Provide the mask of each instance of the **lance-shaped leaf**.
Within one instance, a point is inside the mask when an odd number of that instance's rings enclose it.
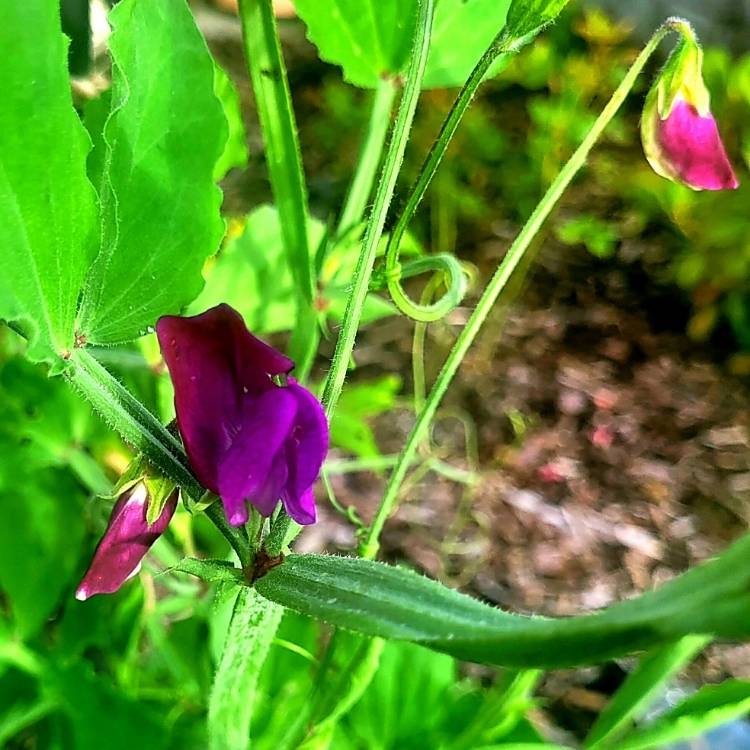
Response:
[[[3,256],[3,269],[0,275],[0,318],[17,323],[29,340],[28,357],[63,365],[60,357],[73,346],[75,313],[82,281],[95,252],[95,194],[86,176],[86,157],[91,144],[72,105],[66,58],[67,45],[60,29],[59,7],[48,0],[0,3],[0,49],[4,50],[0,64],[0,251]]]
[[[99,185],[102,218],[100,251],[86,281],[79,329],[91,343],[112,343],[132,339],[144,333],[163,314],[178,312],[198,294],[203,283],[200,271],[205,259],[215,252],[224,229],[219,212],[221,195],[213,180],[213,171],[226,143],[227,127],[223,109],[214,92],[214,65],[185,0],[154,0],[147,2],[124,0],[109,15],[114,30],[109,42],[113,65],[112,110],[104,129],[101,181]]]
[[[692,633],[737,638],[750,636],[750,534],[717,559],[688,572],[658,590],[612,606],[595,614],[555,619],[513,615],[456,592],[411,571],[361,559],[310,555],[292,556],[256,583],[259,593],[287,607],[339,626],[366,634],[414,642],[465,660],[504,666],[551,668],[599,662],[665,643]]]

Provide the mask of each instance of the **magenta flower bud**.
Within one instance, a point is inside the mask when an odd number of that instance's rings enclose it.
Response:
[[[172,491],[159,517],[153,524],[149,525],[146,516],[150,499],[145,481],[139,481],[119,497],[113,508],[106,531],[97,548],[90,566],[76,591],[76,598],[83,601],[96,594],[112,593],[118,590],[123,583],[138,573],[143,558],[153,544],[166,529],[176,509],[178,491]]]
[[[717,190],[738,188],[738,182],[722,142],[716,122],[710,111],[710,97],[702,78],[702,52],[689,25],[685,22],[676,24],[683,37],[659,75],[647,97],[641,122],[642,143],[646,157],[653,169],[660,175],[698,190]]]
[[[197,478],[205,487],[220,496],[231,525],[241,525],[248,520],[248,502],[266,517],[271,515],[280,499],[288,513],[298,524],[312,524],[317,519],[312,486],[317,478],[328,448],[328,427],[322,407],[315,397],[292,378],[285,384],[279,384],[295,365],[292,361],[252,335],[247,329],[241,316],[228,305],[222,304],[194,317],[164,316],[158,322],[156,328],[160,346],[174,385],[177,422],[190,463]]]

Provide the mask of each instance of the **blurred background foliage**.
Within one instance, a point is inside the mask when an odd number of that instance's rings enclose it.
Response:
[[[0,574],[0,745],[17,750],[32,748],[206,748],[205,715],[209,688],[232,603],[223,593],[194,580],[162,573],[187,553],[226,557],[229,549],[211,526],[181,509],[136,578],[115,595],[78,603],[72,595],[104,528],[113,501],[106,496],[131,457],[128,450],[67,386],[21,358],[21,341],[5,327],[0,332]],[[736,374],[750,374],[750,54],[713,45],[706,50],[706,76],[718,122],[740,174],[741,188],[730,194],[695,193],[657,178],[641,158],[637,122],[648,79],[642,80],[547,230],[561,246],[582,247],[599,263],[639,269],[652,285],[678,290],[685,303],[678,323],[694,341],[710,343]],[[468,260],[480,238],[505,235],[524,220],[597,114],[639,49],[629,21],[613,19],[591,2],[586,9],[574,4],[554,26],[486,85],[460,129],[408,240],[410,253],[451,251]],[[411,646],[387,644],[373,684],[327,740],[340,750],[406,750],[429,747],[463,750],[541,741],[538,727],[550,720],[531,697],[537,675],[509,693],[514,675],[471,671],[447,657]],[[191,312],[225,300],[239,309],[254,332],[271,335],[289,329],[292,301],[275,212],[262,181],[257,130],[243,130],[239,101],[247,109],[247,93],[222,80],[218,85],[233,131],[233,150],[222,160],[229,232],[221,253],[206,266],[206,286]],[[313,247],[324,241],[330,215],[341,204],[367,116],[366,93],[343,85],[337,70],[316,61],[309,45],[289,65],[300,116],[302,145],[310,181]],[[254,720],[258,749],[285,747],[289,720],[309,699],[327,630],[299,616],[286,615],[263,672]],[[405,371],[352,387],[343,398],[332,429],[333,444],[343,456],[378,459],[382,447],[368,420],[395,408]],[[103,351],[101,359],[164,421],[172,418],[171,390],[153,341],[149,336],[137,346]],[[320,312],[329,326],[340,319],[357,246],[357,232],[326,259],[321,271]],[[424,94],[407,157],[405,181],[412,179],[456,92],[437,89]],[[372,294],[365,319],[369,324],[393,314],[385,297]],[[346,680],[346,656],[357,644],[344,642],[331,674]],[[72,64],[81,71],[86,57],[77,44]],[[235,168],[244,164],[249,141],[249,177]],[[547,726],[547,736],[576,740]],[[714,28],[713,39],[730,38]]]

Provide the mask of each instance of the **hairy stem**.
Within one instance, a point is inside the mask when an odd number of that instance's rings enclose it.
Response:
[[[453,346],[420,412],[390,477],[377,512],[360,552],[363,557],[373,559],[379,551],[379,538],[386,521],[395,508],[399,490],[420,443],[425,437],[439,405],[469,348],[475,339],[493,306],[552,210],[576,174],[584,165],[590,151],[627,96],[644,66],[660,42],[670,30],[678,30],[670,19],[655,34],[634,62],[587,135],[553,182],[511,246],[484,291],[472,315]]]
[[[64,373],[64,377],[77,392],[87,399],[108,425],[114,429],[125,441],[143,454],[147,460],[166,476],[174,481],[196,501],[203,496],[204,490],[191,472],[188,460],[180,443],[143,404],[86,350],[77,348],[72,355],[70,366]],[[249,557],[249,549],[241,533],[228,524],[222,508],[214,503],[206,509],[206,513],[229,542],[243,564]]]
[[[287,75],[280,44],[272,0],[239,0],[239,11],[246,59],[249,69],[265,146],[266,159],[270,181],[279,214],[283,243],[297,293],[297,318],[290,345],[290,355],[296,360],[298,377],[303,380],[309,370],[319,341],[319,330],[313,305],[315,286],[312,255],[310,250],[307,226],[307,194],[297,129]]]
[[[371,194],[378,166],[380,162],[390,123],[390,118],[397,87],[393,78],[383,78],[379,82],[375,92],[366,134],[360,152],[357,166],[337,225],[336,238],[340,237],[361,221]]]

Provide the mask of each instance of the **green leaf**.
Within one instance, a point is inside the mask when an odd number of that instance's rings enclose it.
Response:
[[[18,472],[16,485],[12,488],[0,478],[0,514],[4,520],[0,527],[0,586],[10,600],[10,606],[19,634],[25,638],[36,634],[57,606],[63,593],[72,585],[71,577],[77,566],[84,534],[82,499],[79,488],[66,472],[47,469],[31,475]],[[7,451],[3,448],[3,459],[7,457]]]
[[[671,710],[661,716],[650,725],[617,741],[617,750],[645,750],[661,748],[670,743],[692,738],[730,721],[743,716],[750,711],[750,682],[735,680],[727,680],[721,684],[705,686]]]
[[[231,168],[246,166],[248,161],[248,151],[245,129],[241,113],[239,94],[235,85],[229,75],[214,61],[214,92],[221,103],[228,126],[228,136],[224,151],[214,167],[213,176],[216,181],[222,179]]]
[[[656,591],[612,606],[596,614],[556,619],[512,615],[461,594],[410,571],[360,559],[309,555],[293,556],[255,583],[260,594],[287,607],[339,626],[370,635],[418,643],[465,660],[504,666],[552,668],[594,663],[669,642],[685,635],[701,633],[733,638],[750,636],[750,534],[736,543],[719,558],[689,571]]]
[[[441,0],[437,3],[429,58],[423,84],[423,88],[453,87],[463,85],[482,55],[505,25],[510,0]]]
[[[208,582],[222,582],[234,584],[239,584],[243,582],[242,574],[241,570],[229,562],[217,560],[203,560],[195,558],[185,557],[172,570],[186,573],[197,577]]]
[[[345,80],[357,86],[374,88],[382,76],[398,76],[408,61],[415,29],[417,0],[338,0],[328,3],[322,3],[317,0],[296,0],[295,5],[298,14],[306,24],[310,41],[318,48],[321,59],[342,67]]]
[[[199,312],[222,302],[230,304],[242,314],[248,327],[255,333],[264,334],[287,330],[293,326],[296,308],[293,283],[284,247],[278,211],[271,205],[262,205],[247,216],[244,230],[241,235],[227,244],[208,271],[206,287],[189,309],[193,312]],[[308,230],[312,243],[316,244],[323,235],[324,226],[316,220],[309,220]]]
[[[335,445],[348,451],[361,458],[375,457],[380,455],[373,431],[366,421],[368,417],[376,416],[392,409],[402,382],[397,376],[385,376],[373,382],[347,386],[343,392],[330,424],[331,442]]]
[[[416,0],[340,0],[330,3],[321,3],[316,0],[297,0],[294,7],[307,26],[309,38],[318,48],[321,59],[341,67],[345,81],[361,87],[374,88],[383,77],[400,75],[408,60],[416,22]],[[510,0],[440,0],[436,6],[430,50],[422,88],[461,86],[481,56],[503,27]]]
[[[556,228],[556,236],[567,245],[584,244],[589,252],[599,258],[610,258],[615,252],[619,238],[619,232],[617,227],[614,223],[602,220],[592,214],[584,214],[567,220]]]
[[[0,3],[0,47],[5,53],[0,64],[0,248],[3,255],[3,270],[0,276],[0,318],[18,323],[29,341],[28,356],[34,360],[54,363],[57,370],[65,363],[59,358],[73,347],[75,314],[81,285],[95,251],[96,206],[94,192],[86,176],[86,157],[91,144],[72,104],[67,69],[66,42],[61,32],[58,5],[50,0],[32,0]]]
[[[687,636],[674,643],[658,649],[644,656],[634,671],[629,674],[597,719],[586,738],[584,747],[591,748],[609,746],[618,733],[625,729],[630,721],[642,714],[659,694],[672,677],[706,646],[710,639],[704,636]]]
[[[90,343],[115,343],[141,336],[162,314],[177,313],[199,293],[203,283],[200,271],[205,260],[216,251],[224,229],[219,212],[221,195],[213,180],[214,167],[225,146],[227,127],[222,107],[214,92],[214,65],[185,0],[157,0],[147,3],[124,0],[109,15],[114,29],[109,43],[113,64],[112,110],[104,129],[105,156],[93,155],[104,164],[99,190],[102,218],[100,249],[86,281],[80,319],[80,329]]]
[[[208,718],[209,744],[211,750],[245,750],[250,744],[250,722],[258,676],[267,655],[281,618],[282,608],[262,598],[252,589],[243,586],[238,591],[221,658],[210,697]]]
[[[100,750],[104,744],[108,750],[132,750],[135,746],[140,750],[161,750],[166,747],[168,735],[159,723],[156,715],[145,705],[132,700],[114,689],[110,678],[97,677],[88,661],[79,662],[49,670],[45,676],[48,691],[62,704],[72,726],[73,746],[78,750]]]
[[[350,712],[373,686],[372,681],[381,675],[381,656],[386,643],[380,638],[364,638],[356,634],[337,630],[333,635],[326,655],[328,662],[324,680],[316,678],[316,685],[320,691],[317,696],[316,709],[312,718],[313,727],[307,742],[312,745],[316,738],[322,739],[332,736],[340,720]]]
[[[570,0],[512,0],[507,17],[506,33],[509,38],[518,40],[523,44],[540,31],[548,24],[553,22]]]
[[[355,745],[373,750],[404,750],[411,748],[437,747],[433,734],[444,718],[450,689],[456,680],[456,664],[452,658],[406,643],[387,643],[380,656],[380,666],[368,688],[346,718],[344,725],[346,732],[359,740]]]

